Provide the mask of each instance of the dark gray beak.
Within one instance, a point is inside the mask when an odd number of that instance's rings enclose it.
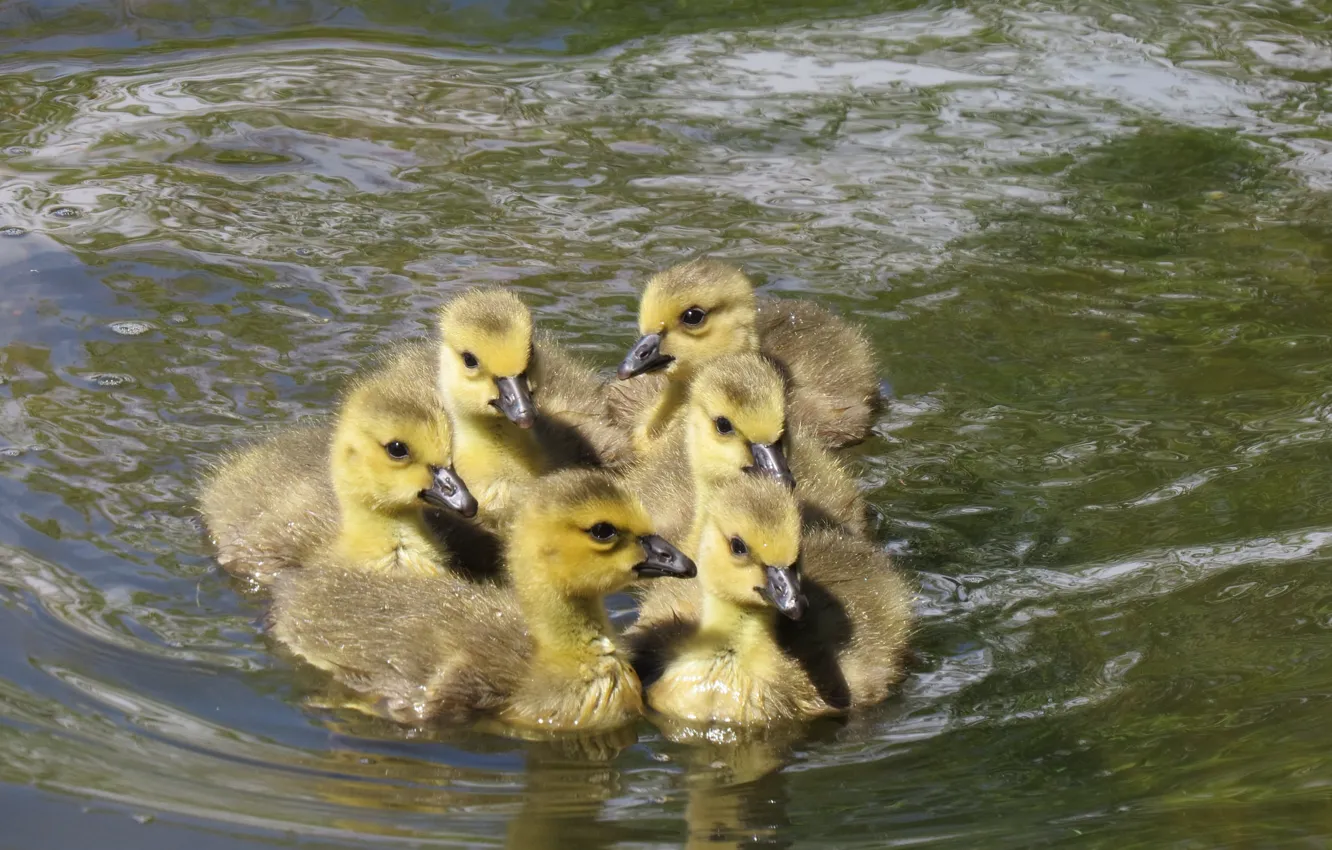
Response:
[[[506,415],[506,417],[521,428],[530,428],[535,420],[535,408],[525,372],[513,377],[498,377],[494,379],[499,391],[499,398],[491,402]]]
[[[639,578],[666,577],[692,578],[697,572],[694,562],[666,540],[658,535],[645,535],[638,539],[645,553],[645,560],[634,567],[634,571]]]
[[[621,381],[662,368],[670,364],[675,358],[661,353],[660,348],[663,337],[661,333],[650,333],[641,337],[630,350],[618,368],[617,376]]]
[[[750,447],[754,463],[752,467],[747,467],[746,471],[757,474],[770,476],[792,490],[795,486],[796,482],[789,468],[781,446],[775,442],[766,444],[754,443]]]
[[[431,488],[421,491],[418,496],[428,504],[435,507],[454,511],[464,517],[471,518],[477,513],[478,503],[463,481],[452,468],[433,467],[434,480]]]
[[[801,583],[795,565],[784,568],[765,566],[767,581],[764,587],[755,589],[766,598],[784,615],[793,620],[799,620],[803,615],[806,605],[806,599],[801,590]]]

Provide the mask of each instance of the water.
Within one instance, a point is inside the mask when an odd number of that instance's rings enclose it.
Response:
[[[0,631],[0,846],[237,846],[654,847],[695,846],[886,847],[1324,847],[1332,840],[1332,338],[1332,121],[1332,6],[1318,0],[1214,3],[654,3],[87,2],[0,4]],[[584,753],[455,730],[419,735],[305,706],[311,684],[267,650],[258,603],[241,597],[214,568],[190,507],[199,468],[241,437],[325,410],[339,383],[373,348],[426,331],[433,306],[457,288],[485,280],[513,285],[568,343],[608,367],[631,340],[636,286],[654,269],[703,252],[740,261],[772,292],[820,298],[870,328],[896,394],[873,439],[854,453],[878,516],[876,534],[920,584],[918,657],[898,699],[796,745],[782,771],[764,776],[771,753],[705,753],[665,742],[646,725],[621,753]]]

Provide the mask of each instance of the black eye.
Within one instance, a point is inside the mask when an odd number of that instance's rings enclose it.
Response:
[[[465,366],[470,369],[475,369],[479,364],[479,362],[475,355],[470,352],[464,351],[461,356]]]
[[[734,426],[728,418],[723,416],[719,416],[714,421],[715,426],[718,433],[724,435],[731,434],[734,430]]]
[[[748,554],[748,548],[744,541],[739,536],[735,536],[730,539],[730,548],[733,554],[739,558]]]
[[[618,532],[615,526],[608,522],[602,522],[597,523],[588,529],[588,533],[591,537],[599,542],[607,542],[615,538]]]
[[[697,327],[701,325],[706,318],[706,311],[696,306],[686,310],[681,314],[680,319],[684,325],[692,327]]]
[[[394,459],[399,460],[407,458],[409,454],[409,449],[407,445],[401,441],[396,440],[386,443],[384,447],[389,456]]]

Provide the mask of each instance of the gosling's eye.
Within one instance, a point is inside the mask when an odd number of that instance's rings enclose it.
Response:
[[[748,549],[746,544],[738,535],[730,538],[730,547],[732,554],[738,557],[742,557],[748,554]]]
[[[718,433],[724,435],[730,435],[734,430],[734,426],[728,418],[723,416],[719,416],[714,421],[715,426]]]
[[[595,540],[599,542],[608,542],[612,540],[617,536],[618,532],[615,526],[608,522],[603,522],[597,523],[587,530],[589,535]]]
[[[409,455],[409,447],[402,441],[395,440],[385,444],[384,447],[388,455],[395,460],[399,460],[406,459]]]
[[[696,306],[686,310],[681,314],[680,319],[683,324],[690,327],[699,327],[705,320],[707,315],[706,311]]]
[[[474,369],[478,367],[479,362],[475,355],[468,351],[464,351],[461,356],[464,364],[468,369]]]

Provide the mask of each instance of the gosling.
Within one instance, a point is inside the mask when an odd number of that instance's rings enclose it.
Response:
[[[641,453],[665,429],[687,398],[687,387],[704,363],[736,353],[763,353],[783,365],[789,374],[791,418],[832,449],[852,445],[866,439],[879,405],[880,389],[873,350],[863,331],[811,302],[787,299],[758,302],[752,281],[738,268],[715,260],[701,259],[673,267],[650,278],[639,306],[639,330],[642,335],[622,361],[609,403],[617,421],[631,428],[634,448]],[[629,379],[662,369],[665,379]]]
[[[781,374],[767,358],[751,353],[715,360],[702,367],[692,383],[685,409],[669,430],[656,439],[643,461],[630,470],[629,479],[663,534],[682,540],[684,551],[693,553],[695,544],[688,531],[694,521],[696,509],[720,483],[748,472],[767,476],[794,489],[806,526],[834,526],[862,535],[867,529],[867,507],[854,479],[834,455],[798,427],[788,424],[785,390]]]
[[[867,542],[822,529],[802,536],[798,508],[790,490],[769,479],[745,475],[719,486],[699,518],[698,581],[650,590],[639,619],[628,634],[650,709],[670,721],[693,725],[777,725],[844,713],[885,700],[901,676],[911,617],[911,591],[884,554]]]
[[[428,526],[426,514],[442,511],[455,517],[473,517],[477,503],[452,466],[450,426],[433,392],[432,373],[406,352],[391,352],[368,372],[351,380],[333,423],[291,429],[225,458],[207,477],[201,490],[200,509],[222,568],[265,586],[279,571],[333,554],[358,569],[432,574],[446,567],[450,558]]]
[[[639,502],[610,473],[574,470],[552,474],[536,482],[514,519],[505,552],[511,587],[467,587],[435,577],[417,575],[395,580],[383,575],[336,569],[295,571],[281,575],[275,589],[269,629],[274,638],[296,656],[325,671],[363,699],[356,707],[408,724],[489,716],[518,729],[555,732],[612,730],[642,714],[641,686],[627,657],[616,642],[601,599],[641,578],[695,576],[694,563],[654,532]]]

